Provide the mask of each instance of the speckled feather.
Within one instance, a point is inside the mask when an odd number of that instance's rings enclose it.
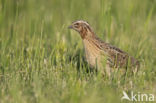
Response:
[[[99,66],[102,63],[98,63],[103,60],[101,60],[103,56],[107,57],[107,63],[110,67],[123,68],[127,67],[129,65],[138,69],[139,67],[139,61],[135,59],[135,58],[131,56],[127,53],[112,45],[108,43],[106,43],[99,38],[97,36],[93,31],[89,24],[86,21],[80,20],[72,23],[72,29],[73,29],[79,32],[81,37],[82,38],[85,50],[86,58],[88,63],[93,67],[97,64],[96,63],[97,61]]]

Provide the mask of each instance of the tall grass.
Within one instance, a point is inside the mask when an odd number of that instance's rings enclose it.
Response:
[[[120,103],[123,90],[129,93],[131,91],[145,93],[152,93],[156,95],[156,29],[156,0],[93,0],[95,1],[87,0],[47,0],[49,1],[41,0],[0,0],[0,103],[75,103]],[[99,72],[89,71],[89,67],[85,61],[82,41],[77,32],[67,30],[67,28],[74,20],[82,19],[88,21],[98,36],[105,41],[110,43],[120,48],[136,58],[138,58],[141,63],[141,67],[137,75],[134,76],[122,77],[118,73],[113,76],[111,80],[102,76]],[[123,101],[126,103],[129,101]]]

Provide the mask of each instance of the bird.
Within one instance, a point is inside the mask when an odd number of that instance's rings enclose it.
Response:
[[[133,72],[137,72],[140,66],[140,62],[136,59],[124,51],[114,46],[109,43],[107,43],[103,41],[96,35],[91,27],[87,21],[81,20],[77,20],[73,22],[72,23],[68,28],[77,31],[80,35],[82,39],[85,52],[85,57],[88,64],[93,68],[97,67],[99,71],[100,70],[104,70],[102,68],[106,68],[104,69],[109,76],[110,76],[114,69],[125,68],[125,70],[128,66],[131,67]],[[104,66],[103,64],[105,64],[105,67]]]

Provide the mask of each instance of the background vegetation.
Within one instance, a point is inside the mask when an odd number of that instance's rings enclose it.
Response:
[[[156,0],[0,0],[0,103],[115,103],[121,103],[122,91],[124,90],[130,94],[131,91],[143,93],[151,93],[155,94],[155,101],[156,99],[156,25]],[[85,64],[82,41],[77,32],[68,30],[67,27],[74,21],[80,19],[88,21],[100,38],[122,49],[141,61],[141,67],[137,75],[133,76],[128,75],[122,78],[119,74],[114,74],[110,81],[107,77],[104,77],[98,72],[87,71],[89,67]],[[129,101],[122,101],[127,103]]]

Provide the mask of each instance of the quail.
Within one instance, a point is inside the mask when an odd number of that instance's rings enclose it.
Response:
[[[133,72],[136,72],[138,70],[139,66],[139,61],[133,57],[129,55],[129,54],[114,46],[110,44],[103,41],[96,35],[91,27],[88,22],[82,20],[78,20],[74,22],[67,28],[77,31],[80,35],[82,39],[84,47],[86,60],[88,64],[92,67],[98,67],[98,69],[105,68],[106,72],[106,74],[110,75],[113,70],[113,69],[118,68],[127,68],[128,64],[131,67]],[[106,65],[104,65],[106,66],[102,65],[104,61]]]

